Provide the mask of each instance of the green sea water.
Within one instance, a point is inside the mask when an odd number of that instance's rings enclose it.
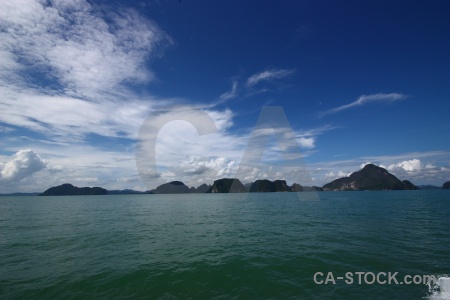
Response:
[[[398,272],[397,278],[401,281],[404,275],[431,274],[442,277],[450,274],[450,190],[434,190],[428,191],[287,193],[150,195],[38,197],[0,197],[0,299],[125,299],[134,298],[159,299],[448,299],[448,294],[438,289],[432,292],[426,284],[348,284],[342,280],[320,284],[314,283],[314,274],[332,272],[334,276],[344,276],[346,272]]]

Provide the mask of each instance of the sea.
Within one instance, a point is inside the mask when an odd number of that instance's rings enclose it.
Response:
[[[43,197],[34,196],[0,197],[0,299],[434,299],[450,299],[450,194],[450,190],[413,191],[310,192],[300,193],[189,194],[177,195],[126,195]],[[425,283],[424,275],[434,276],[438,281]]]

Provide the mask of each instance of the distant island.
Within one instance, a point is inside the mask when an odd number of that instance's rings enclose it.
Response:
[[[434,185],[420,185],[417,187],[421,190],[431,190],[442,189],[442,187]]]
[[[418,190],[419,188],[428,189],[440,189],[440,187],[428,185],[418,187],[406,179],[402,181],[385,169],[372,164],[367,164],[360,170],[351,174],[347,177],[343,177],[332,181],[326,184],[322,187],[312,186],[305,186],[295,183],[290,187],[285,180],[275,180],[261,179],[250,183],[244,184],[237,178],[223,178],[214,181],[212,185],[202,184],[196,188],[186,186],[182,181],[174,181],[160,185],[155,189],[143,192],[128,189],[122,190],[108,190],[98,187],[82,187],[80,188],[68,183],[48,189],[39,195],[44,196],[85,195],[114,195],[137,194],[178,194],[201,193],[241,193],[248,192],[252,193],[277,192],[297,192],[320,191],[353,191],[376,190]],[[450,189],[450,181],[443,183],[442,189]]]
[[[5,196],[37,196],[41,193],[36,192],[26,193],[18,192],[14,192],[16,193],[4,193],[0,194],[0,197]]]
[[[38,196],[53,196],[76,195],[105,195],[107,194],[107,190],[99,187],[84,187],[80,188],[67,183],[62,185],[55,187],[50,188]]]
[[[149,191],[149,193],[158,194],[185,193],[215,193],[270,192],[293,192],[316,191],[345,191],[378,190],[417,190],[419,188],[407,180],[400,180],[385,169],[372,164],[368,164],[361,170],[353,173],[348,177],[340,178],[326,184],[322,187],[304,187],[295,182],[292,186],[287,185],[286,180],[278,180],[272,181],[267,179],[257,180],[253,183],[243,184],[238,178],[224,178],[215,180],[212,186],[204,184],[196,188],[192,187],[190,188],[180,181],[175,181],[158,186],[156,189]]]
[[[265,179],[263,180],[256,180],[251,186],[249,192],[291,192],[295,189],[294,188],[287,185],[285,180],[276,180],[272,182],[272,181]],[[297,189],[302,190],[301,186],[297,184],[295,184]]]
[[[110,195],[122,195],[139,194],[144,194],[147,192],[138,191],[130,189],[126,189],[122,190],[107,190],[107,194]]]
[[[149,194],[164,194],[199,193],[229,193],[260,192],[291,192],[314,191],[318,191],[322,189],[314,186],[312,187],[304,187],[299,184],[295,183],[291,186],[287,185],[286,180],[279,180],[271,181],[266,179],[260,180],[256,180],[255,182],[244,184],[237,178],[223,178],[214,181],[212,185],[203,184],[197,187],[189,187],[180,181],[174,181],[160,185],[155,189],[145,192]]]
[[[238,193],[247,192],[246,188],[244,186],[239,179],[233,178],[225,178],[223,179],[215,180],[212,186],[208,189],[207,193]]]
[[[155,189],[147,192],[147,193],[154,194],[179,194],[192,193],[196,193],[197,191],[194,187],[190,188],[180,181],[171,181],[173,182],[166,183],[159,186]]]

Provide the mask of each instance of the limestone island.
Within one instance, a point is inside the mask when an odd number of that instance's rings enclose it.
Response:
[[[409,181],[407,180],[400,181],[398,178],[391,174],[385,169],[372,164],[366,164],[362,170],[352,173],[350,176],[337,179],[323,186],[322,191],[350,191],[373,190],[417,190],[418,188]]]
[[[79,188],[69,184],[65,184],[50,188],[40,195],[45,196],[84,195],[98,195],[149,194],[178,194],[201,193],[243,193],[248,192],[253,193],[278,192],[345,191],[384,190],[417,190],[419,188],[406,179],[402,181],[385,169],[372,164],[367,164],[360,170],[351,174],[347,177],[343,177],[332,181],[326,184],[322,187],[312,186],[303,186],[297,183],[292,184],[292,186],[288,185],[285,180],[276,180],[260,179],[249,183],[243,184],[238,178],[223,178],[214,181],[212,185],[202,184],[196,188],[186,186],[182,181],[174,181],[160,185],[155,189],[143,192],[126,189],[127,190],[115,190],[109,191],[99,187],[85,187]],[[443,184],[443,189],[450,189],[450,181]]]
[[[99,187],[83,187],[81,188],[74,186],[71,184],[66,183],[59,186],[53,187],[48,189],[44,192],[38,195],[41,196],[55,196],[76,195],[105,195],[107,194],[107,190]]]

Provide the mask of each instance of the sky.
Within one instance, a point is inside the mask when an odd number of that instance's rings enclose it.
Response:
[[[169,181],[178,180],[195,187],[225,177],[239,177],[244,183],[259,179],[283,179],[290,183],[319,186],[358,170],[369,162],[381,166],[402,180],[407,179],[417,185],[426,184],[441,185],[450,179],[449,115],[450,107],[450,1],[195,1],[191,0],[143,1],[86,1],[0,0],[0,193],[23,192],[41,192],[52,186],[69,183],[79,186],[99,186],[109,189],[126,189],[147,190]]]

